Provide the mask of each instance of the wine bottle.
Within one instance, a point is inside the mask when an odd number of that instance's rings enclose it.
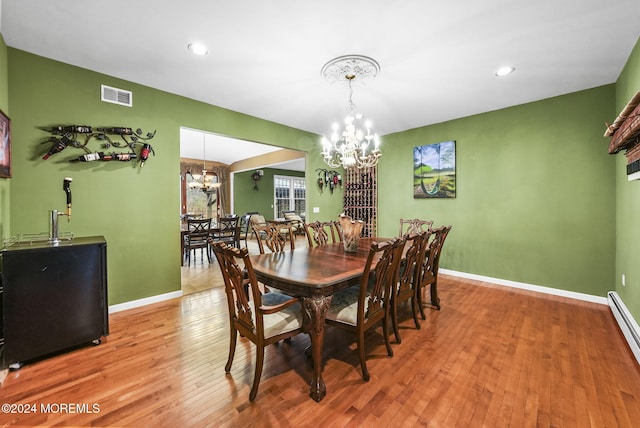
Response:
[[[47,154],[44,155],[42,159],[47,160],[50,156],[60,152],[65,148],[73,142],[68,138],[69,133],[67,133],[58,139],[53,139],[55,142],[50,149]]]
[[[59,125],[61,126],[54,126],[50,128],[50,132],[61,133],[92,133],[92,127],[84,125],[63,125],[65,126]]]
[[[144,143],[140,153],[140,158],[141,162],[140,165],[141,169],[143,167],[145,162],[148,158],[151,151],[151,145]]]
[[[94,153],[90,153],[83,155],[79,156],[75,159],[71,159],[70,162],[88,162],[102,159],[104,155],[105,154],[101,152],[98,152]]]
[[[107,134],[128,135],[132,135],[133,133],[132,129],[131,128],[123,127],[102,127],[96,129],[100,132],[102,132]]]
[[[113,155],[113,160],[124,161],[129,161],[137,158],[137,155],[134,153],[117,153]]]

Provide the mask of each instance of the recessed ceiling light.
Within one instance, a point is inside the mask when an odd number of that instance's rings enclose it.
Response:
[[[202,44],[198,43],[192,43],[187,46],[187,47],[189,51],[196,55],[203,56],[208,54],[208,50],[206,46]]]
[[[508,75],[515,71],[515,67],[511,66],[504,66],[500,68],[495,72],[495,76],[500,77]]]

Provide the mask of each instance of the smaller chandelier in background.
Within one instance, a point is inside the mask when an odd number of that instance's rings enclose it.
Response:
[[[201,174],[194,174],[190,171],[187,171],[187,175],[190,176],[187,186],[192,189],[200,189],[205,192],[207,192],[214,188],[220,187],[221,183],[218,181],[218,177],[215,175],[208,175],[206,168],[206,137],[203,133],[203,168]]]
[[[347,84],[349,92],[349,98],[347,106],[347,113],[342,126],[338,123],[333,123],[330,138],[322,137],[322,144],[323,148],[321,154],[325,162],[332,168],[343,167],[347,169],[355,167],[360,168],[372,167],[376,165],[381,154],[379,147],[380,143],[378,135],[373,132],[371,122],[365,119],[363,115],[356,111],[356,107],[352,100],[353,92],[353,86],[376,77],[380,69],[379,64],[371,58],[359,55],[347,55],[333,59],[324,65],[321,72],[322,76],[330,83],[338,82]]]
[[[187,187],[194,189],[200,189],[205,192],[209,191],[210,189],[219,187],[221,183],[218,182],[218,177],[214,175],[208,175],[207,170],[203,169],[201,174],[192,174],[189,170],[186,175],[190,175],[190,179],[187,183]]]

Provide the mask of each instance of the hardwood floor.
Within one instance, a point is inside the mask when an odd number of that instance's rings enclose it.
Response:
[[[143,307],[110,315],[111,334],[98,346],[90,346],[30,364],[10,373],[0,388],[1,403],[36,405],[36,412],[17,414],[0,413],[0,425],[45,426],[207,427],[230,426],[334,427],[355,426],[513,427],[534,426],[565,427],[632,427],[640,422],[640,371],[607,306],[521,291],[442,275],[440,281],[441,311],[429,310],[420,330],[415,329],[407,307],[400,314],[403,344],[393,344],[394,357],[387,357],[379,328],[367,335],[367,363],[372,377],[368,383],[362,380],[352,336],[337,329],[327,328],[324,372],[328,396],[318,404],[308,396],[308,385],[313,369],[303,350],[310,343],[306,334],[267,348],[261,384],[255,403],[247,401],[254,370],[255,348],[240,338],[231,374],[224,374],[229,339],[226,303],[222,287]],[[63,411],[66,402],[88,406],[76,414]]]

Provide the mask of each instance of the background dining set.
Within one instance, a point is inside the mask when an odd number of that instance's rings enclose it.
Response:
[[[240,246],[237,236],[231,241],[216,240],[212,234],[207,239],[222,271],[228,304],[230,328],[230,346],[225,371],[230,374],[238,334],[256,345],[256,361],[254,379],[249,395],[250,402],[256,398],[264,361],[265,347],[305,332],[311,339],[310,353],[313,360],[313,378],[310,383],[310,397],[319,402],[326,394],[326,387],[322,378],[324,326],[329,325],[354,333],[363,380],[368,381],[370,376],[366,363],[365,331],[381,326],[387,354],[393,356],[390,338],[392,329],[396,345],[401,343],[398,307],[408,303],[416,330],[420,328],[420,318],[426,320],[425,306],[440,310],[440,301],[437,291],[439,259],[451,226],[433,227],[433,220],[401,219],[398,236],[393,238],[360,238],[357,252],[347,252],[344,248],[344,234],[339,221],[291,222],[263,222],[259,215],[251,225],[260,251],[260,255],[250,255],[246,246]],[[306,235],[308,245],[296,249],[295,234]]]
[[[215,222],[210,218],[203,218],[199,216],[192,216],[186,215],[183,217],[184,225],[181,229],[181,249],[182,265],[185,260],[190,267],[191,261],[191,255],[196,253],[199,249],[201,261],[203,261],[205,253],[209,264],[212,260],[212,248],[209,242],[210,237],[215,242],[224,242],[234,246],[239,246],[240,236],[240,218],[236,215],[232,215],[221,217]]]
[[[278,234],[294,247],[296,236],[305,235],[305,220],[293,211],[283,211],[283,218],[271,220],[267,220],[257,212],[248,212],[241,216],[234,214],[220,217],[217,221],[198,215],[192,215],[186,214],[182,216],[181,239],[181,263],[191,266],[191,256],[200,250],[200,259],[202,263],[206,254],[208,262],[212,262],[213,250],[209,241],[209,237],[214,242],[224,242],[235,247],[247,246],[247,240],[253,236],[257,239],[260,252],[264,254],[264,246],[272,244],[270,238],[266,244],[264,238],[269,234]]]

